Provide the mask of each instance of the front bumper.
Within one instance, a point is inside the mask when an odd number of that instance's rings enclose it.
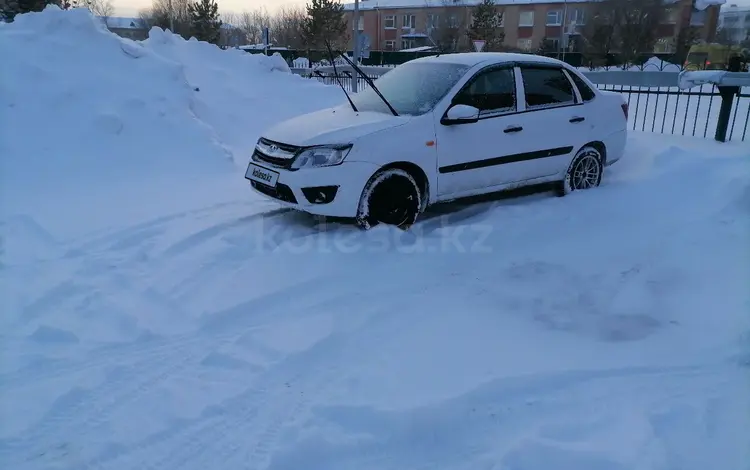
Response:
[[[317,215],[336,217],[355,217],[360,198],[365,184],[378,169],[377,165],[364,162],[344,162],[336,166],[290,170],[259,161],[250,161],[245,176],[256,192],[283,205]],[[262,179],[252,175],[257,168],[269,173],[270,178]]]

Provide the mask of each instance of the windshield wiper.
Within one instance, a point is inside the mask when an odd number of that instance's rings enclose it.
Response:
[[[355,71],[363,77],[370,87],[371,87],[387,106],[394,116],[400,116],[395,109],[382,94],[375,85],[373,80],[368,76],[354,63],[344,54],[340,51],[337,52],[341,55],[348,64],[353,67]],[[330,51],[330,45],[329,48]]]
[[[358,110],[353,102],[345,88],[341,82],[341,81],[336,68],[335,61],[331,47],[329,42],[326,40],[326,46],[327,46],[330,58],[334,71],[337,81],[341,88],[344,92],[346,96],[348,101],[355,112],[358,112]]]

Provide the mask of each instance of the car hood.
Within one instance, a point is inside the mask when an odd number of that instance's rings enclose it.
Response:
[[[340,106],[302,115],[282,122],[264,132],[263,137],[276,142],[299,146],[306,146],[348,143],[362,136],[383,130],[403,125],[409,121],[411,117],[399,116],[376,112],[354,112],[351,108]]]

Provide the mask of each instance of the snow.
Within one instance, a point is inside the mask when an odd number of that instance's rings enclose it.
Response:
[[[0,202],[7,212],[55,215],[54,226],[71,233],[92,228],[70,223],[70,217],[86,218],[103,230],[144,213],[179,209],[183,200],[200,200],[214,194],[197,195],[191,188],[193,181],[218,179],[221,187],[228,170],[239,177],[237,188],[244,192],[244,166],[262,130],[281,120],[345,101],[341,90],[289,73],[289,67],[279,55],[268,57],[231,49],[224,51],[201,41],[184,39],[154,27],[146,41],[136,42],[112,34],[84,8],[66,12],[50,7],[43,12],[19,16],[14,23],[2,27],[0,50],[4,62],[0,72],[0,107],[13,119],[2,119],[4,136],[23,136],[33,132],[33,138],[5,138],[0,141],[3,183],[0,187]],[[109,200],[113,191],[127,196],[133,205],[112,208]],[[136,196],[151,198],[146,206]]]
[[[727,73],[727,71],[722,71],[688,71],[680,73],[679,77],[678,86],[681,89],[686,89],[707,84],[721,84],[723,78]]]
[[[5,468],[190,469],[515,469],[617,469],[746,470],[749,457],[750,373],[750,245],[750,146],[633,131],[623,160],[607,170],[602,187],[559,199],[543,193],[431,209],[408,233],[382,226],[365,233],[346,223],[323,222],[255,197],[242,177],[254,141],[267,126],[296,114],[341,102],[341,90],[273,69],[275,61],[237,51],[223,51],[154,30],[143,45],[112,36],[86,14],[49,7],[0,28],[0,108],[5,116],[0,151],[2,184],[0,274],[3,306],[0,321],[0,460]]]

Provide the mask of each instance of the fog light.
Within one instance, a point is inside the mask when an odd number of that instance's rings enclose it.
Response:
[[[322,186],[320,187],[314,187],[302,188],[302,192],[308,201],[313,204],[326,204],[331,202],[335,197],[339,186]]]

